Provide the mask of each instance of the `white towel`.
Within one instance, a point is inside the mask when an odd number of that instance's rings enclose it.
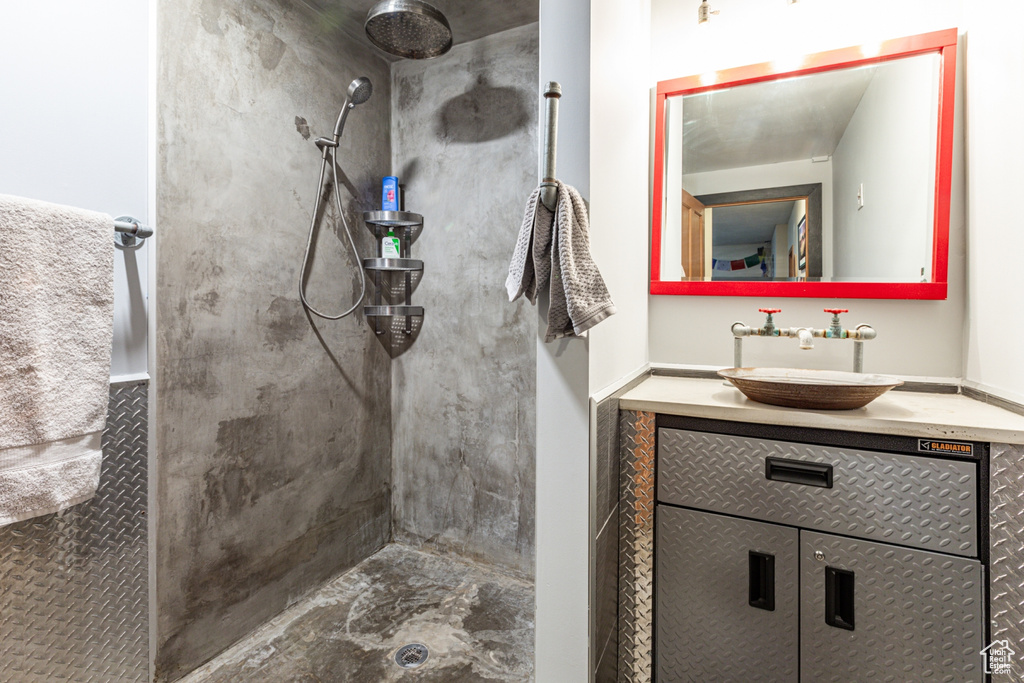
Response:
[[[550,303],[545,341],[550,342],[562,337],[584,335],[587,330],[617,311],[590,252],[588,210],[580,192],[569,186],[557,181],[557,200],[555,212],[548,210],[540,200],[541,188],[537,188],[529,198],[516,246],[510,264],[506,287],[510,302],[525,294],[531,303],[536,303],[537,293],[550,283]]]
[[[113,219],[108,215],[0,194],[0,526],[60,510],[93,497],[98,486],[101,461],[100,436],[105,423],[108,403],[113,310]]]

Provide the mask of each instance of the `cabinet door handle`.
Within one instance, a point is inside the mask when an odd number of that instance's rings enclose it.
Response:
[[[827,625],[842,629],[853,631],[855,627],[854,612],[854,593],[855,575],[853,571],[845,570],[827,566],[825,570],[825,620]]]
[[[768,456],[765,460],[765,479],[828,488],[833,488],[833,466],[829,464],[792,460]]]
[[[749,605],[756,608],[771,611],[775,611],[775,556],[771,554],[749,551]]]

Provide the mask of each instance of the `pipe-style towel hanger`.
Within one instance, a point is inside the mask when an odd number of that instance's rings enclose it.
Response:
[[[557,199],[556,168],[558,114],[558,102],[562,92],[560,84],[556,82],[549,82],[544,95],[546,103],[546,114],[544,172],[540,185],[541,189],[541,201],[545,207],[551,211],[555,210]]]
[[[153,229],[147,226],[143,226],[139,221],[130,216],[119,216],[114,221],[115,234],[114,238],[116,247],[123,249],[135,250],[142,246],[147,238],[151,237],[154,233]]]

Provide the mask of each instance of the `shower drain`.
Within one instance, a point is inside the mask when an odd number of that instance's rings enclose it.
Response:
[[[395,654],[395,661],[401,668],[415,668],[421,665],[428,659],[429,653],[425,645],[417,643],[402,646]]]

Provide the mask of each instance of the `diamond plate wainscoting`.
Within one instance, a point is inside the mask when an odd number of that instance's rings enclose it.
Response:
[[[591,528],[592,568],[591,624],[592,631],[591,664],[594,683],[615,683],[617,663],[618,559],[618,507],[620,468],[619,423],[618,396],[613,396],[596,403],[592,414],[596,420],[596,456],[593,469],[593,494]]]
[[[595,422],[596,451],[592,469],[593,488],[592,492],[591,545],[592,561],[591,630],[591,666],[595,683],[616,683],[618,663],[619,557],[620,552],[619,511],[621,456],[619,398],[645,379],[641,374],[610,395],[592,405],[592,418]]]
[[[648,683],[652,676],[653,595],[652,591],[653,565],[654,520],[655,413],[623,410],[620,414],[620,449],[621,459],[620,482],[619,533],[618,682],[623,683]]]
[[[148,679],[147,382],[111,384],[107,425],[103,437],[103,463],[98,494],[91,500],[54,514],[0,527],[0,683],[52,683],[56,681],[143,682]]]
[[[1007,640],[1011,649],[1015,650],[1013,671],[1018,676],[1024,675],[1024,497],[1021,493],[1021,485],[1024,480],[1024,446],[992,443],[990,460],[990,579],[991,641]]]

